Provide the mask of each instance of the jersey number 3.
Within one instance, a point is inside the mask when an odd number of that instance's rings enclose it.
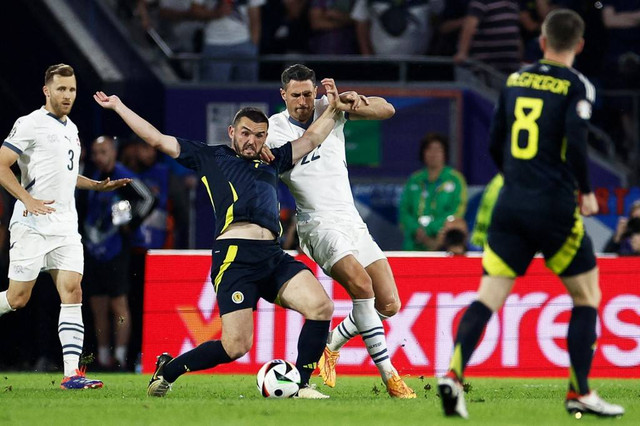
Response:
[[[514,110],[515,120],[512,127],[511,134],[511,151],[514,158],[525,160],[531,159],[538,153],[539,132],[539,128],[536,121],[541,115],[544,101],[542,99],[525,97],[517,97]],[[520,147],[519,140],[521,132],[526,132],[526,144]]]
[[[73,162],[74,158],[74,151],[70,150],[68,151],[69,159],[69,163],[67,166],[68,170],[73,170],[74,164]]]

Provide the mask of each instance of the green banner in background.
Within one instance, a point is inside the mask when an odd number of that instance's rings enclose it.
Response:
[[[362,121],[348,121],[345,125],[344,130],[346,142],[346,151],[347,163],[351,165],[376,167],[380,166],[381,158],[381,121],[374,121],[364,120]]]

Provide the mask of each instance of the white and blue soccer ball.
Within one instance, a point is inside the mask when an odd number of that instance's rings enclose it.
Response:
[[[298,392],[301,379],[300,374],[296,367],[288,361],[280,359],[275,359],[264,364],[257,374],[257,387],[262,396],[266,398],[288,398],[293,396]]]

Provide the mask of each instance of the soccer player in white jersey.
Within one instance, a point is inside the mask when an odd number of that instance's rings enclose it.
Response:
[[[83,271],[83,253],[74,196],[75,188],[108,191],[125,186],[131,179],[95,181],[78,174],[78,163],[81,147],[77,127],[68,117],[76,97],[76,80],[72,66],[63,64],[51,65],[46,71],[43,92],[47,101],[44,106],[28,115],[19,118],[0,149],[0,184],[17,199],[10,223],[10,257],[8,290],[0,292],[0,316],[25,306],[29,299],[38,274],[44,270],[51,274],[61,299],[58,332],[62,347],[64,367],[64,376],[60,385],[62,389],[102,388],[103,384],[100,380],[88,379],[78,365],[83,345],[84,331],[81,308],[82,300],[81,280]],[[17,160],[21,173],[21,183],[17,180],[10,168]]]
[[[320,146],[297,162],[293,168],[281,176],[295,197],[297,208],[297,227],[302,250],[322,267],[324,271],[342,285],[353,299],[353,311],[331,332],[319,365],[320,373],[326,385],[334,388],[336,381],[335,366],[338,360],[340,348],[351,338],[360,333],[372,359],[377,366],[391,396],[401,398],[416,398],[415,392],[405,384],[391,363],[381,320],[397,313],[400,303],[396,286],[388,261],[369,233],[355,206],[351,190],[346,163],[344,125],[347,119],[381,120],[391,118],[395,113],[393,106],[381,97],[366,98],[352,91],[339,95],[348,110],[343,111],[333,130]],[[283,71],[281,78],[281,95],[286,105],[286,110],[271,117],[267,142],[269,147],[277,147],[298,138],[315,119],[320,116],[328,104],[326,97],[316,99],[317,93],[315,71],[297,63]]]

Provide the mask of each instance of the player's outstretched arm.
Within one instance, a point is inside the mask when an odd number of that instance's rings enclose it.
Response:
[[[392,104],[381,97],[367,97],[352,91],[340,94],[340,99],[342,103],[347,105],[349,109],[343,109],[343,111],[348,112],[350,120],[384,120],[393,117],[395,114],[395,109]]]
[[[26,209],[24,215],[31,213],[35,215],[46,214],[52,213],[56,210],[49,206],[55,200],[41,200],[33,198],[20,184],[10,168],[18,160],[18,154],[4,145],[0,150],[0,184],[12,195],[23,203]]]
[[[292,142],[292,162],[295,163],[305,155],[310,152],[323,142],[332,130],[339,116],[340,112],[339,107],[342,107],[338,92],[333,79],[323,79],[322,84],[326,91],[330,103],[321,116],[316,119],[300,138]]]
[[[93,96],[95,101],[104,108],[114,110],[136,134],[148,144],[154,148],[168,155],[173,158],[177,158],[180,153],[180,146],[177,140],[174,136],[166,135],[162,133],[151,124],[129,108],[115,95],[107,96],[104,92],[98,91]]]
[[[78,175],[77,181],[76,188],[81,189],[93,190],[98,191],[104,192],[109,191],[113,191],[125,186],[133,180],[129,178],[118,179],[113,181],[109,178],[101,181],[92,180],[82,175]]]

